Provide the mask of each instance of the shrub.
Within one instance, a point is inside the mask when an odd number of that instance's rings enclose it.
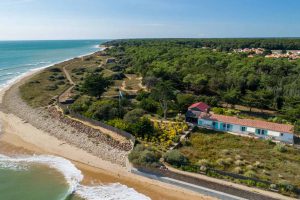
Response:
[[[56,67],[52,67],[54,68],[49,68],[49,71],[52,72],[61,72],[61,69]]]
[[[240,166],[244,166],[245,165],[245,161],[241,160],[236,160],[234,163],[235,165]]]
[[[180,94],[177,94],[176,98],[177,102],[178,110],[182,112],[186,112],[189,106],[196,101],[196,96],[195,96],[191,94],[184,94],[178,93]]]
[[[128,131],[129,129],[129,124],[124,121],[125,120],[119,119],[112,119],[114,120],[110,120],[106,123],[109,125],[117,128],[123,130]]]
[[[262,173],[268,176],[270,176],[270,172],[266,170],[261,171],[264,172]]]
[[[251,165],[247,165],[246,168],[247,170],[251,170],[251,171],[255,170],[255,167]]]
[[[219,114],[224,115],[225,114],[225,110],[223,108],[215,107],[212,109],[212,112],[216,113],[214,114]]]
[[[145,113],[146,112],[142,109],[134,109],[134,110],[127,112],[124,117],[124,121],[128,123],[136,123]]]
[[[63,81],[59,81],[55,84],[60,85],[64,85],[66,83]]]
[[[132,124],[131,129],[130,127],[132,133],[136,136],[142,137],[143,138],[147,135],[153,135],[154,133],[154,128],[150,120],[144,117],[142,118],[136,122],[137,123]]]
[[[226,167],[228,164],[226,160],[227,159],[221,159],[223,158],[219,159],[215,162],[220,166],[223,167]]]
[[[145,91],[141,90],[142,91],[139,91],[136,97],[136,100],[140,101],[144,99],[147,99],[149,96],[151,94]]]
[[[206,167],[210,166],[210,162],[206,159],[202,159],[198,161],[197,164],[197,165],[201,166],[205,166]]]
[[[272,184],[268,187],[272,190],[278,190],[278,186],[276,184]]]
[[[206,172],[207,171],[207,167],[205,166],[200,166],[199,170],[203,172]]]
[[[171,140],[176,143],[180,142],[180,136],[176,135],[177,136],[173,136],[175,137]]]
[[[51,85],[46,86],[46,90],[51,91],[58,89],[58,86],[55,84]]]
[[[139,106],[143,109],[149,112],[153,113],[157,112],[159,106],[157,102],[154,100],[150,98],[146,98],[148,99],[144,99],[140,102]]]
[[[252,170],[249,170],[247,171],[243,174],[247,177],[252,178],[256,178],[256,172]]]
[[[233,163],[233,159],[231,158],[226,158],[225,160],[227,164],[227,165],[231,165]]]
[[[254,167],[259,168],[263,168],[264,166],[261,162],[257,161],[254,163]]]
[[[178,167],[185,165],[188,163],[188,160],[180,151],[176,150],[172,150],[168,152],[164,155],[164,157],[165,161],[170,164],[175,166]]]
[[[295,186],[286,181],[281,181],[279,184],[279,188],[284,191],[289,192],[294,192],[296,188]]]
[[[159,160],[161,156],[158,152],[151,148],[147,148],[142,145],[137,145],[130,153],[128,156],[130,162],[131,162],[136,165],[143,166],[160,166]]]
[[[109,120],[116,118],[119,118],[121,114],[121,110],[119,110],[119,107],[117,102],[113,100],[100,100],[95,102],[94,102],[84,114],[86,116],[93,119],[101,121],[102,120],[106,121]]]
[[[64,80],[66,78],[62,75],[59,75],[55,78],[58,80]]]
[[[223,151],[222,149],[222,154],[225,155],[230,155],[230,150],[226,149],[224,149]]]
[[[274,148],[275,150],[281,153],[287,152],[287,148],[286,145],[280,143],[276,144],[276,146]]]
[[[235,172],[233,173],[242,174],[243,172],[243,171],[241,167],[235,167],[233,171]]]
[[[256,187],[266,189],[268,188],[268,185],[266,183],[258,182],[256,183]]]
[[[76,100],[70,107],[70,109],[76,112],[82,113],[83,112],[87,111],[92,102],[90,97],[84,96],[82,96]]]

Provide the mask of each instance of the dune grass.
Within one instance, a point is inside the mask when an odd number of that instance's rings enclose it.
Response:
[[[300,150],[289,146],[285,146],[285,151],[279,151],[278,145],[269,141],[237,136],[226,133],[213,131],[211,130],[200,129],[200,130],[192,134],[189,141],[189,142],[179,150],[188,157],[192,165],[201,165],[202,161],[204,160],[213,168],[230,172],[242,174],[242,175],[257,178],[275,183],[287,182],[300,188],[300,172],[299,168],[300,164]]]
[[[65,77],[60,66],[57,65],[46,69],[30,78],[26,83],[20,86],[20,92],[21,96],[25,101],[27,103],[31,106],[34,107],[40,107],[47,106],[55,97],[63,92],[68,86],[68,82]]]

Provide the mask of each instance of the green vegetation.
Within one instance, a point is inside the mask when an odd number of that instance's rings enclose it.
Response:
[[[180,149],[181,154],[186,156],[189,162],[183,169],[191,171],[195,165],[199,168],[210,168],[243,175],[244,176],[274,183],[278,185],[284,182],[289,185],[300,187],[300,174],[298,169],[300,164],[300,150],[295,148],[280,144],[276,144],[272,142],[268,141],[232,135],[227,133],[219,132],[201,129],[192,134],[189,142],[182,147]]]
[[[141,46],[146,43],[151,44],[154,46],[174,46],[179,47],[200,48],[204,47],[211,48],[224,51],[228,51],[232,49],[241,48],[262,48],[274,50],[296,50],[300,49],[300,39],[296,38],[274,38],[266,39],[255,38],[251,39],[245,38],[234,38],[230,39],[152,39],[140,40],[142,39],[136,40],[115,40],[107,43],[110,45],[117,46],[121,45],[124,46],[130,45],[131,46]]]
[[[99,98],[108,86],[109,86],[110,82],[108,79],[104,78],[102,74],[99,74],[93,73],[91,74],[90,74],[86,77],[85,78],[82,84],[80,89],[83,93],[88,95],[97,97]]]
[[[223,106],[223,102],[232,106],[237,105],[243,105],[249,107],[249,113],[252,113],[253,108],[266,109],[275,111],[273,116],[268,117],[280,116],[282,122],[286,121],[298,125],[300,109],[299,105],[300,99],[300,84],[299,80],[300,68],[300,62],[283,59],[271,59],[261,56],[257,56],[250,58],[243,54],[233,53],[226,52],[232,48],[247,47],[259,47],[271,49],[283,49],[287,48],[292,49],[299,47],[300,39],[214,39],[192,40],[185,39],[171,40],[119,40],[110,42],[107,44],[116,46],[108,51],[110,55],[116,57],[118,62],[135,73],[143,76],[143,82],[150,90],[152,95],[157,91],[169,91],[170,95],[163,95],[167,98],[152,98],[160,104],[160,108],[155,112],[163,116],[168,115],[172,117],[172,113],[184,112],[187,106],[183,104],[176,104],[176,95],[180,93],[194,95],[196,100],[202,99],[207,103],[213,106]],[[200,47],[211,47],[206,50]],[[220,50],[214,51],[211,48],[216,48]],[[300,129],[296,126],[296,130]]]
[[[63,69],[67,70],[76,84],[72,92],[75,101],[69,109],[86,117],[103,122],[133,134],[141,145],[137,145],[128,157],[134,165],[156,167],[160,166],[159,160],[163,155],[165,161],[182,170],[205,173],[210,176],[232,180],[232,178],[219,174],[216,170],[242,175],[250,178],[246,180],[233,179],[241,183],[262,188],[272,188],[284,193],[294,192],[295,187],[300,187],[300,175],[298,170],[300,163],[299,150],[269,141],[264,141],[205,130],[200,130],[192,135],[190,140],[182,141],[183,145],[179,150],[168,151],[170,147],[179,141],[182,133],[188,129],[187,124],[183,122],[183,115],[191,104],[198,101],[203,101],[210,105],[215,113],[232,116],[260,118],[279,123],[290,123],[295,125],[295,131],[300,133],[300,61],[291,61],[287,59],[269,59],[260,54],[250,58],[245,54],[231,53],[234,48],[254,48],[259,47],[269,49],[300,49],[300,39],[163,39],[159,40],[118,40],[106,43],[115,47],[105,50],[105,57],[98,53],[81,59],[77,58],[50,68],[33,77],[24,85],[20,88],[22,96],[29,104],[35,107],[45,106],[70,86],[63,73]],[[264,182],[258,182],[252,179],[257,179],[274,183],[270,186]],[[116,60],[105,65],[105,60],[112,57]],[[70,110],[65,110],[66,115]]]
[[[184,165],[187,165],[188,161],[188,160],[180,151],[176,150],[172,150],[168,152],[164,155],[164,160],[170,164],[176,166],[176,167],[180,167]]]
[[[23,85],[21,86],[20,87],[20,92],[23,99],[30,105],[34,107],[37,107],[46,106],[54,100],[52,99],[61,93],[68,87],[68,83],[65,79],[65,78],[61,69],[61,66],[57,65],[47,69],[41,72],[33,77]]]
[[[159,152],[152,148],[143,146],[143,145],[138,144],[140,145],[136,145],[134,149],[131,152],[128,157],[131,163],[132,163],[137,166],[152,167],[156,167],[161,166],[159,160],[161,156]]]

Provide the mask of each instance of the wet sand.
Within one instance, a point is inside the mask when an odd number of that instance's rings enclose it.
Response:
[[[191,200],[214,199],[209,197],[178,187],[129,173],[125,168],[101,159],[83,150],[73,146],[50,135],[43,131],[36,128],[27,122],[10,113],[5,113],[0,111],[1,134],[0,135],[0,153],[6,155],[19,155],[48,154],[60,156],[70,160],[82,171],[85,177],[83,183],[88,185],[93,184],[99,184],[120,183],[126,185],[135,189],[135,190],[148,196],[154,200],[176,200],[187,199]],[[3,90],[0,95],[0,102],[2,102],[3,93],[7,90]],[[18,81],[19,83],[27,79],[28,77]]]

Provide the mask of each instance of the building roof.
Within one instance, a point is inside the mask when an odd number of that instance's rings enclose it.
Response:
[[[283,133],[289,133],[293,134],[293,128],[295,128],[291,125],[285,124],[281,124],[264,121],[260,120],[247,119],[237,118],[239,117],[220,115],[211,113],[207,114],[208,113],[202,113],[199,117],[199,118],[204,119],[215,121],[223,122],[226,123],[239,125],[243,126],[252,127],[256,128],[263,129],[280,132]]]
[[[206,104],[202,102],[197,102],[199,103],[195,103],[191,105],[188,109],[193,109],[203,112],[205,112],[211,107]]]

